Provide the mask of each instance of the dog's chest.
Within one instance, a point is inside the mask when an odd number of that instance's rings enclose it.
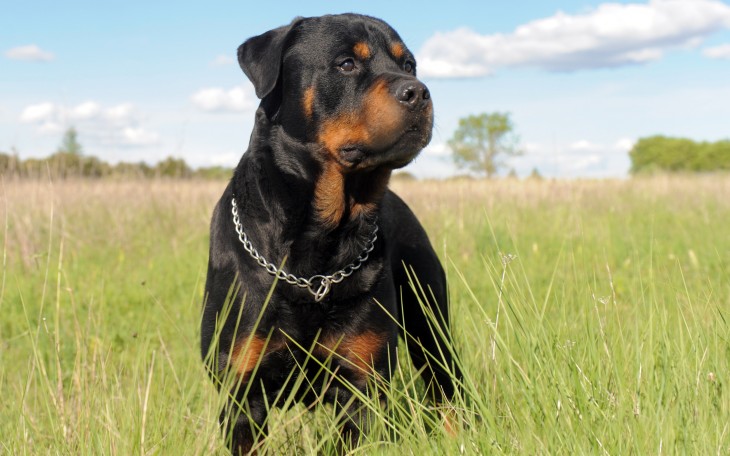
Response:
[[[366,304],[360,299],[353,299],[346,302],[334,302],[326,299],[323,303],[307,302],[285,302],[278,310],[274,318],[270,323],[291,338],[295,338],[302,343],[312,343],[318,337],[325,333],[339,332],[353,325],[354,316],[361,311]]]

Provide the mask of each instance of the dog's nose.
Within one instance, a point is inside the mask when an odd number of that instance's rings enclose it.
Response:
[[[422,82],[411,80],[403,83],[397,88],[396,95],[397,100],[406,105],[411,109],[421,108],[425,106],[430,99],[430,93],[427,87]]]

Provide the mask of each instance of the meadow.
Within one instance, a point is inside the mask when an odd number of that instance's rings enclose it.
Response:
[[[730,176],[658,177],[610,181],[511,180],[435,182],[393,182],[391,187],[407,201],[425,226],[449,274],[454,340],[465,375],[462,395],[450,406],[455,436],[442,429],[439,415],[421,400],[423,389],[406,359],[399,364],[388,393],[393,404],[386,409],[370,404],[378,419],[372,432],[354,454],[730,454]],[[0,295],[0,454],[121,455],[226,454],[217,421],[221,401],[200,362],[198,326],[206,266],[209,215],[226,182],[178,180],[72,180],[60,181],[4,179],[0,194],[2,277]],[[337,450],[337,423],[328,407],[312,413],[300,406],[271,416],[270,436],[261,449],[276,454],[331,454]]]

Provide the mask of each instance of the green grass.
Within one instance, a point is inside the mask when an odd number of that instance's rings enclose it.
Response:
[[[626,181],[394,183],[395,188],[421,218],[449,273],[454,335],[465,373],[465,387],[452,412],[460,430],[454,438],[442,430],[439,414],[422,403],[423,389],[407,362],[401,362],[388,393],[393,404],[383,411],[377,403],[367,403],[376,419],[371,435],[355,452],[365,454],[576,454],[729,454],[730,443],[730,177],[663,177]],[[209,214],[225,183],[164,181],[117,182],[103,181],[40,182],[4,180],[0,195],[2,278],[0,288],[0,454],[226,454],[216,423],[221,401],[200,363],[197,328],[206,263]],[[337,423],[331,408],[323,407],[311,414],[300,406],[272,414],[266,449],[283,454],[335,453],[337,446]]]

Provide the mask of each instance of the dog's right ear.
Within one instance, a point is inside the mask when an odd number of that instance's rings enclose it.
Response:
[[[274,89],[278,81],[280,75],[283,53],[292,29],[300,22],[302,18],[297,18],[291,24],[271,30],[261,35],[250,38],[239,47],[237,52],[239,64],[243,71],[253,84],[258,98],[262,99]]]

